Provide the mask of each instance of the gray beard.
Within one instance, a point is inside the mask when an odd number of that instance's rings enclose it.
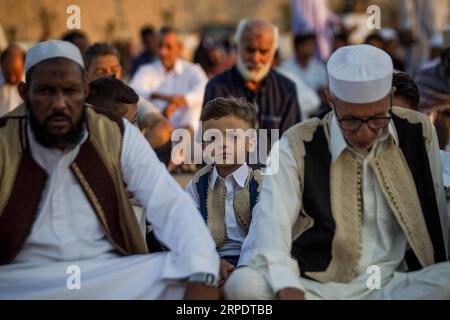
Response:
[[[250,81],[259,82],[265,78],[269,72],[271,67],[270,64],[269,64],[259,71],[257,72],[253,71],[249,71],[247,67],[238,53],[237,57],[237,61],[236,65],[238,70],[241,75],[245,80]]]

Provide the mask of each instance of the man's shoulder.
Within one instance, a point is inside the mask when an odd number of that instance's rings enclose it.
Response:
[[[184,68],[188,70],[196,70],[201,69],[201,66],[197,63],[192,62],[187,60],[181,59],[178,60],[178,61],[183,67]]]
[[[25,104],[22,104],[17,107],[4,115],[0,117],[0,128],[4,127],[10,121],[14,121],[14,119],[18,119],[25,118],[26,116],[26,108]]]
[[[392,110],[393,115],[408,121],[410,124],[425,123],[430,123],[431,125],[431,121],[429,117],[425,114],[421,112],[412,109],[395,106],[394,107],[393,105]]]
[[[210,84],[221,85],[229,85],[231,84],[232,74],[232,68],[229,68],[225,70],[211,78],[209,81]]]
[[[124,125],[122,117],[119,116],[114,113],[104,109],[95,107],[95,106],[88,104],[87,103],[85,107],[86,109],[86,113],[88,116],[90,121],[96,122],[96,128],[99,122],[107,122],[116,124],[119,128],[122,133],[124,132]]]
[[[289,58],[281,63],[278,67],[279,69],[283,69],[285,70],[290,69],[297,66],[296,65],[294,58]]]
[[[284,90],[289,91],[293,89],[294,88],[295,90],[295,83],[290,79],[289,78],[278,71],[276,70],[271,70],[268,75],[271,79],[273,81],[279,84],[281,89],[286,89]]]
[[[182,73],[187,74],[185,73],[199,75],[206,77],[205,78],[207,77],[204,71],[201,66],[197,63],[195,63],[182,59],[180,59],[179,62],[181,63],[182,67]]]
[[[294,125],[287,130],[283,135],[283,136],[287,138],[289,142],[296,144],[301,141],[308,142],[312,141],[314,134],[319,126],[323,126],[324,122],[329,120],[326,118],[322,119],[315,117],[303,121]]]
[[[138,67],[137,72],[145,72],[145,74],[151,73],[152,74],[161,73],[162,71],[161,64],[158,59],[154,61],[142,64]]]
[[[440,73],[441,63],[437,62],[421,68],[417,73],[414,78],[415,81],[420,82],[423,80],[428,81],[429,77],[433,77],[433,78],[437,77]]]
[[[392,114],[397,117],[405,121],[410,125],[414,125],[421,124],[422,128],[423,137],[426,139],[427,143],[431,143],[432,139],[432,133],[433,127],[430,118],[426,114],[410,109],[394,106],[392,109]],[[395,128],[398,130],[401,128]]]
[[[194,189],[195,189],[201,177],[206,176],[204,175],[209,175],[210,171],[211,173],[214,167],[213,165],[205,165],[196,172],[193,177],[190,183]]]

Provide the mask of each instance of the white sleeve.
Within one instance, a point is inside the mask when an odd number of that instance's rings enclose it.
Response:
[[[299,282],[300,274],[297,261],[291,257],[292,235],[292,228],[298,217],[302,203],[300,185],[298,177],[297,164],[288,143],[287,139],[284,137],[272,147],[267,169],[266,169],[261,191],[259,204],[257,208],[255,226],[255,237],[252,242],[253,250],[249,265],[257,268],[264,272],[275,294],[282,288],[292,287],[301,289]],[[272,169],[272,174],[266,174]]]
[[[435,128],[433,125],[432,130],[432,141],[429,149],[428,154],[432,176],[438,208],[440,214],[444,237],[444,243],[446,247],[447,256],[448,256],[450,243],[449,242],[450,236],[449,221],[450,217],[446,207],[446,197],[445,190],[443,186],[443,173],[438,140]]]
[[[124,120],[125,130],[123,140],[123,147],[121,157],[121,167],[127,188],[139,201],[145,207],[147,220],[152,224],[156,237],[171,250],[170,258],[161,270],[163,278],[184,278],[194,273],[200,272],[218,274],[219,270],[219,259],[215,248],[215,244],[201,216],[189,196],[170,175],[164,166],[159,160],[139,130],[126,120]]]
[[[238,267],[245,266],[249,265],[250,258],[253,251],[253,245],[255,236],[256,222],[259,209],[259,203],[257,203],[253,209],[252,218],[247,236],[245,238],[242,246],[241,249],[240,257],[237,265]]]
[[[198,210],[200,209],[200,208],[199,201],[200,203],[199,197],[197,193],[194,188],[192,181],[191,181],[186,185],[185,190],[192,200]]]
[[[319,110],[321,101],[319,96],[316,91],[309,87],[300,77],[296,76],[292,73],[286,68],[281,68],[277,70],[285,76],[294,82],[296,87],[297,93],[297,97],[302,115],[303,120],[307,119],[313,114]]]
[[[135,91],[139,96],[144,98],[148,100],[153,90],[152,80],[157,76],[152,74],[152,69],[148,66],[140,66],[137,71],[131,80],[129,84]]]
[[[208,79],[206,75],[199,65],[194,65],[191,71],[190,80],[192,86],[188,92],[184,96],[187,102],[187,107],[191,109],[195,109],[201,107],[203,100],[206,86]]]
[[[139,96],[139,100],[137,104],[137,108],[138,118],[144,118],[146,115],[151,114],[156,114],[161,115],[161,114],[158,108],[152,103],[146,99],[141,96]]]

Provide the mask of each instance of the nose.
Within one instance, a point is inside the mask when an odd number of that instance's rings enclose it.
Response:
[[[372,142],[376,137],[377,135],[377,133],[372,130],[368,125],[367,123],[363,123],[359,129],[358,128],[357,135],[358,137],[361,142],[366,143]]]
[[[160,58],[161,57],[165,57],[163,56],[167,55],[167,48],[164,46],[160,46],[159,51]]]
[[[252,53],[251,57],[251,61],[253,64],[257,64],[261,63],[261,59],[262,57],[261,53],[257,50],[256,50]]]
[[[63,112],[67,107],[67,103],[64,95],[63,92],[60,91],[56,93],[53,100],[52,107],[53,111],[58,111]]]

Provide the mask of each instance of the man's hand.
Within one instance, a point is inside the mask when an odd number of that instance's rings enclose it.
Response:
[[[304,293],[300,290],[296,288],[286,288],[279,290],[277,293],[277,299],[280,300],[305,300],[305,298]]]
[[[236,267],[226,261],[222,259],[220,261],[220,274],[219,287],[223,286],[223,285],[232,272],[234,271]]]
[[[202,283],[198,282],[187,282],[186,291],[185,290],[184,300],[218,300],[219,298],[219,293],[217,288],[208,286]]]
[[[180,107],[176,105],[177,104],[171,102],[171,103],[168,104],[163,113],[164,116],[168,119],[170,119],[173,115]]]
[[[167,102],[171,102],[172,98],[172,96],[171,95],[163,94],[157,92],[153,92],[149,97],[150,100],[162,100]]]
[[[173,103],[177,106],[179,107],[183,107],[183,106],[187,105],[187,102],[184,96],[174,95],[171,99],[171,103]]]
[[[159,115],[158,116],[159,119],[155,121],[152,127],[142,127],[141,131],[145,137],[150,143],[153,149],[160,147],[164,145],[170,141],[172,132],[173,132],[173,128],[169,120]]]

